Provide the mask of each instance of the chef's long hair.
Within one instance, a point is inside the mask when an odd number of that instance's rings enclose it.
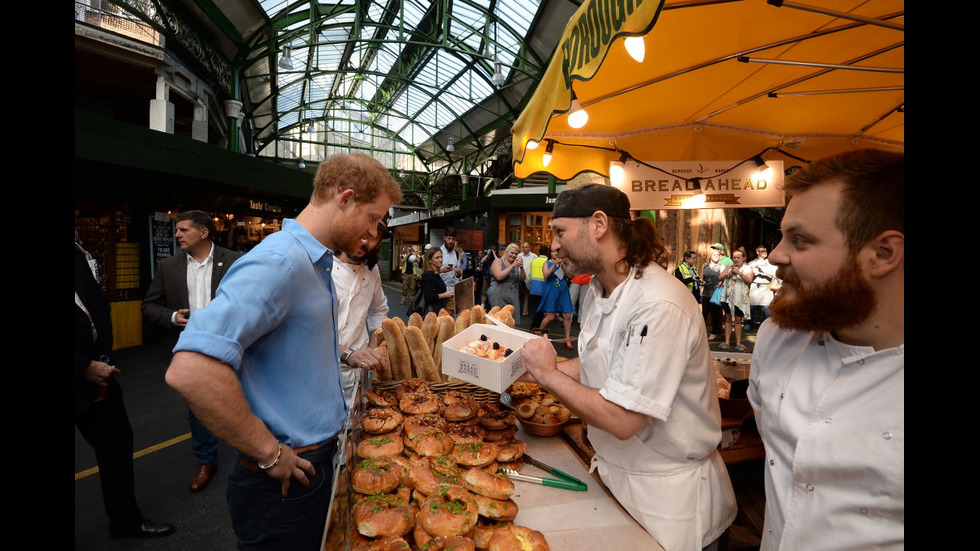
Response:
[[[642,275],[643,271],[649,264],[654,263],[663,269],[667,268],[667,249],[666,245],[659,235],[651,220],[642,216],[631,220],[619,217],[608,217],[610,228],[620,241],[625,251],[624,257],[619,261],[626,263],[628,267],[636,267],[636,276],[638,280]]]

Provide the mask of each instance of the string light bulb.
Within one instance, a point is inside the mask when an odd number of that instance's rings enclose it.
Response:
[[[537,148],[540,143],[538,140],[530,139],[526,142],[525,146],[527,150],[533,150]]]
[[[628,158],[628,153],[623,152],[617,161],[610,161],[609,176],[611,184],[616,187],[620,187],[625,180],[625,163]]]
[[[758,168],[758,170],[752,177],[753,181],[765,180],[768,181],[772,178],[773,170],[762,158],[760,154],[751,158]]]
[[[645,56],[645,43],[643,37],[627,37],[624,42],[624,45],[628,53],[633,59],[639,63],[643,63]]]
[[[571,128],[582,128],[588,121],[588,114],[581,106],[573,89],[571,97],[572,98],[568,117],[568,123]]]
[[[700,208],[706,201],[706,197],[700,183],[700,177],[695,177],[690,180],[694,188],[694,194],[690,197],[686,198],[682,200],[682,206],[686,208]]]
[[[547,140],[547,146],[545,152],[542,157],[542,162],[544,167],[548,166],[551,160],[553,155],[554,141],[552,140]]]

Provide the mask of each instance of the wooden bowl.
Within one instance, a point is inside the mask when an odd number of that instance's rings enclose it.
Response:
[[[544,424],[534,423],[524,419],[519,418],[518,421],[526,432],[540,436],[554,436],[560,433],[563,427],[568,424],[568,420],[561,423],[551,424]]]

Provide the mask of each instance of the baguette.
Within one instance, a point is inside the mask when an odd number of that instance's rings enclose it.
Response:
[[[487,323],[486,316],[486,312],[482,306],[483,305],[475,305],[470,311],[470,325],[477,324],[483,324]]]
[[[409,318],[408,322],[408,326],[415,326],[421,329],[423,325],[423,319],[421,315],[417,312],[413,312]]]
[[[411,359],[404,333],[405,330],[404,323],[400,318],[386,318],[382,323],[389,361],[389,365],[393,380],[406,380],[412,378],[411,363]]]
[[[506,304],[501,308],[502,312],[503,310],[507,310],[510,312],[508,312],[512,317],[515,310],[515,306],[512,304]]]
[[[445,380],[445,376],[441,374],[442,356],[443,343],[447,340],[451,339],[455,334],[455,324],[451,317],[448,316],[439,318],[439,329],[433,352],[433,361],[440,371],[440,380]]]
[[[378,348],[384,341],[384,337],[382,328],[380,326],[370,333],[369,345],[370,348]]]
[[[496,317],[496,314],[502,309],[498,306],[493,306],[489,312],[487,312],[487,315]]]
[[[453,314],[450,312],[445,308],[441,308],[438,314],[441,316],[442,315],[447,315],[451,316]]]
[[[440,373],[435,364],[433,358],[430,348],[425,342],[425,338],[420,328],[413,326],[409,326],[406,331],[406,339],[412,362],[414,372],[416,376],[426,381],[433,382],[437,382],[441,381]]]
[[[390,364],[390,358],[388,363],[383,362],[381,367],[375,371],[375,377],[380,381],[388,381],[392,380],[392,374]],[[380,344],[375,349],[383,356],[387,357],[388,354],[386,341],[384,341],[382,336]]]
[[[467,328],[470,324],[470,309],[463,309],[459,314],[456,319],[455,324],[455,333],[457,334],[461,332]]]
[[[437,314],[433,312],[429,312],[424,318],[422,328],[423,335],[427,344],[428,344],[431,350],[434,345],[438,332],[438,318]]]

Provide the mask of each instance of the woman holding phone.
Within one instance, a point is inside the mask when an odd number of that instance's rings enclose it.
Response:
[[[516,243],[510,243],[500,257],[495,259],[491,265],[491,271],[493,276],[488,294],[491,307],[497,306],[502,307],[509,304],[514,305],[514,313],[515,322],[518,326],[521,322],[520,318],[521,308],[519,285],[523,285],[525,277],[522,260],[518,257],[519,247]]]

